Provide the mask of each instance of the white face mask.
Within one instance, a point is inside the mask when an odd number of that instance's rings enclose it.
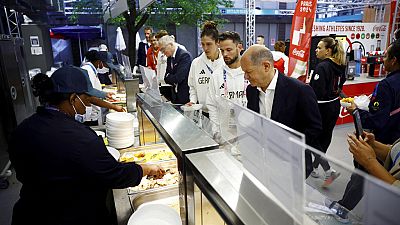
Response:
[[[86,106],[80,98],[81,97],[77,96],[81,103],[84,105],[85,109],[85,114],[78,114],[74,106],[75,105],[72,105],[73,109],[74,109],[75,113],[74,119],[79,122],[82,123],[86,121],[90,121],[90,116],[92,112],[92,107],[90,106]]]
[[[97,72],[100,74],[104,74],[109,73],[109,68],[105,67],[101,68],[97,68]]]

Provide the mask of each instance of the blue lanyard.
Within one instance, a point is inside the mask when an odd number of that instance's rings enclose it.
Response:
[[[378,89],[379,83],[376,84],[378,85],[376,85],[374,90],[372,94],[373,97],[376,97]]]
[[[206,66],[210,73],[213,74],[213,70],[205,63]]]
[[[225,97],[228,98],[227,80],[227,72],[224,68],[223,70],[223,74],[224,84],[224,89]],[[242,106],[245,106],[246,96],[247,83],[245,79],[244,82],[244,96],[245,96],[242,100]]]
[[[400,152],[398,152],[394,160],[393,161],[391,166],[390,169],[392,169],[396,163],[400,156]]]
[[[224,89],[225,95],[226,97],[228,93],[227,86],[227,72],[224,68],[223,70],[223,74],[224,84]]]

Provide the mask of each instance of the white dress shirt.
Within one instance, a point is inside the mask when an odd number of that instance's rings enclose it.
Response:
[[[274,68],[275,72],[274,76],[267,88],[265,92],[260,88],[258,86],[257,88],[259,91],[259,102],[260,114],[263,115],[268,118],[271,118],[272,106],[273,106],[274,96],[276,86],[278,77],[278,70]]]

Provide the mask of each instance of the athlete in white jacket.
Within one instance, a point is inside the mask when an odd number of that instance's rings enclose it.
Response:
[[[212,131],[214,136],[219,132],[221,118],[219,118],[220,114],[218,111],[221,106],[218,100],[218,96],[220,96],[231,100],[240,105],[245,106],[247,105],[246,90],[248,82],[244,77],[244,73],[240,66],[240,48],[238,45],[241,37],[235,32],[225,32],[220,35],[220,49],[226,65],[216,71],[215,72],[210,80],[210,87],[208,91],[206,103],[209,113],[210,119],[213,125]]]
[[[198,57],[193,60],[191,66],[189,74],[188,84],[190,89],[189,88],[190,98],[190,103],[199,103],[203,105],[203,111],[208,112],[206,105],[206,98],[210,83],[210,78],[213,76],[214,72],[221,68],[225,64],[222,57],[220,55],[218,47],[216,49],[218,54],[218,58],[214,60],[209,59],[204,52]]]
[[[216,28],[216,23],[210,21],[206,21],[204,25],[201,34],[201,44],[204,52],[198,57],[193,60],[191,66],[189,73],[188,82],[189,87],[190,101],[188,105],[199,103],[203,105],[202,112],[208,112],[206,105],[206,97],[210,82],[210,78],[213,76],[214,72],[220,68],[225,64],[218,48],[218,31]]]

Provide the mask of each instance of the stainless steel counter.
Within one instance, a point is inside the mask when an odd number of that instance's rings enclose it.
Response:
[[[148,118],[160,134],[163,139],[173,152],[181,157],[185,154],[218,148],[218,144],[202,130],[197,127],[194,123],[177,111],[172,105],[165,103],[157,104],[150,99],[145,97],[145,94],[141,93],[137,95],[137,103],[142,109]]]
[[[192,173],[193,179],[196,184],[218,212],[227,224],[258,224],[256,225],[268,224],[281,225],[296,224],[288,212],[282,209],[272,195],[266,192],[265,188],[253,177],[244,174],[242,165],[228,153],[222,150],[213,150],[209,151],[187,155],[187,166]],[[219,162],[223,161],[223,167]],[[188,224],[194,224],[190,220]]]
[[[352,85],[356,84],[365,83],[378,82],[384,79],[386,77],[377,77],[379,78],[371,77],[367,77],[367,74],[362,74],[361,76],[353,78],[355,79],[353,80],[346,80],[345,84],[343,85]]]
[[[186,210],[188,206],[187,201],[193,199],[193,192],[187,193],[188,189],[186,185],[192,183],[192,181],[186,178],[186,171],[185,158],[187,154],[210,150],[218,148],[218,144],[202,130],[198,127],[190,120],[175,109],[171,104],[159,102],[144,94],[141,93],[137,95],[136,105],[140,108],[139,113],[143,113],[152,124],[169,148],[173,151],[177,159],[179,174],[180,213],[183,224],[187,224],[187,215]],[[125,193],[122,193],[117,190],[114,190],[114,195],[117,213],[117,218],[126,219],[126,214],[130,212],[126,208],[130,201],[126,201]],[[117,205],[117,203],[126,204],[124,205]]]

